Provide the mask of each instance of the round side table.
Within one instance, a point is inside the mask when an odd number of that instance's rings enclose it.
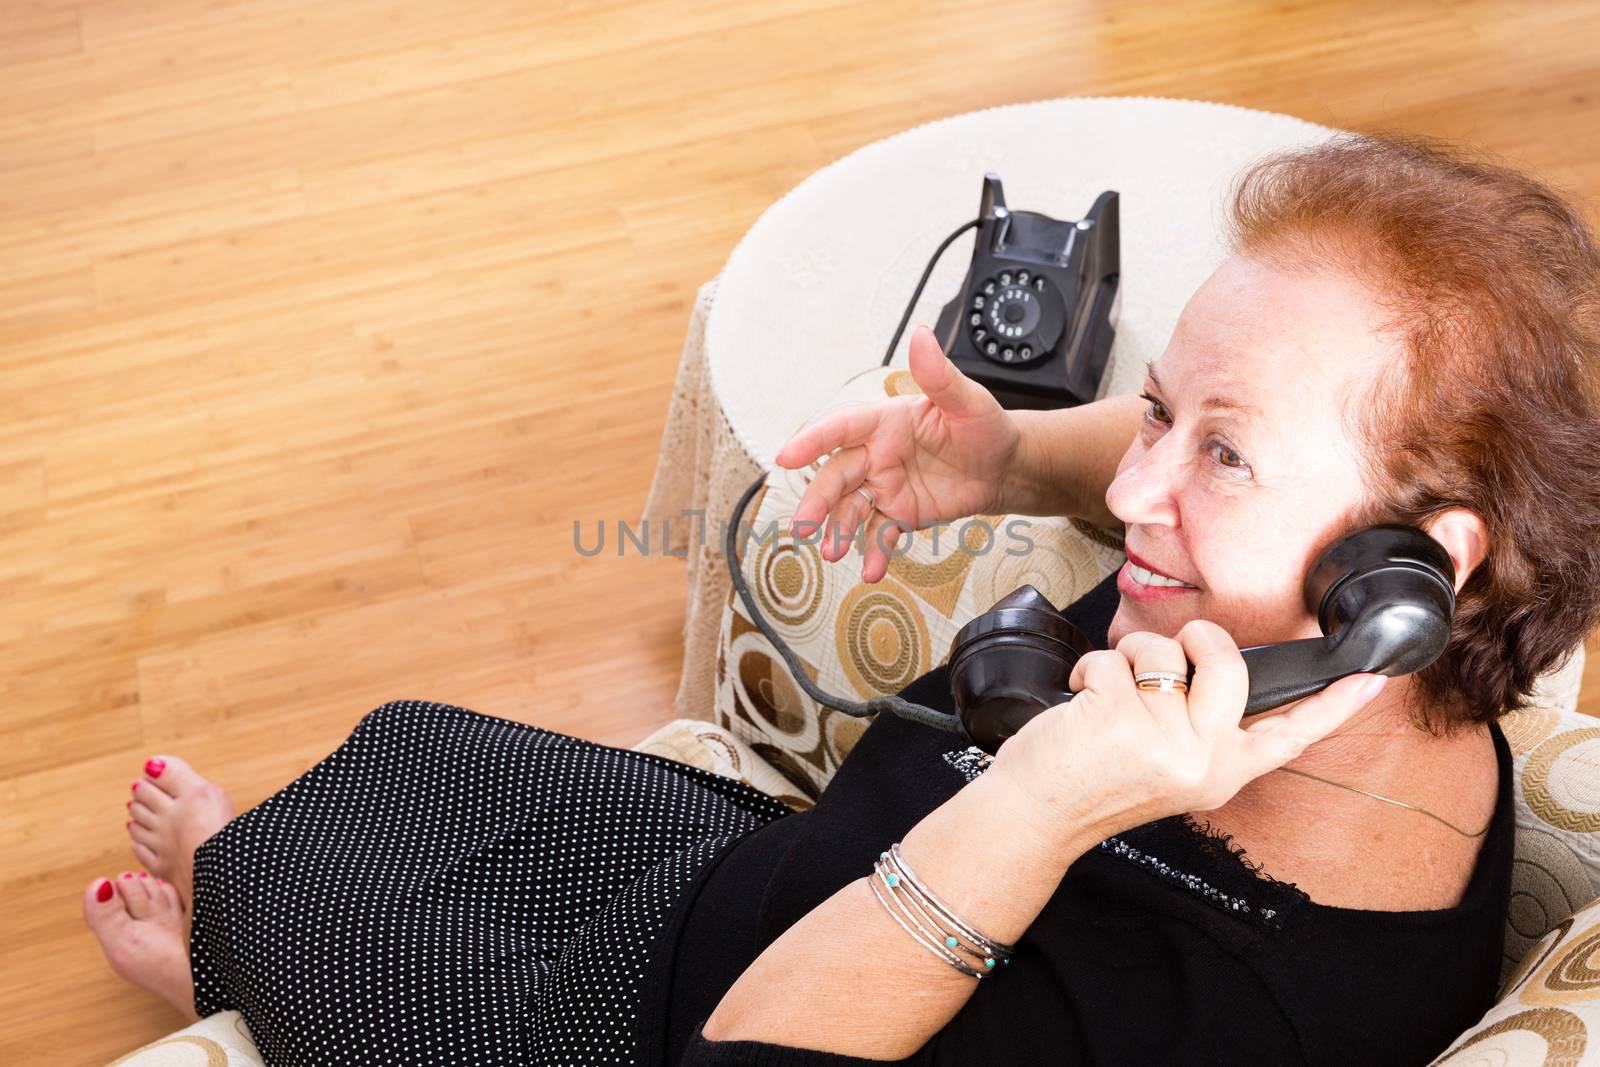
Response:
[[[712,719],[718,629],[730,586],[720,535],[739,496],[788,438],[831,399],[847,379],[879,363],[927,260],[949,232],[978,215],[982,176],[990,170],[1001,176],[1008,206],[1065,219],[1080,219],[1106,188],[1120,192],[1122,271],[1118,328],[1100,395],[1136,391],[1146,362],[1160,355],[1187,299],[1224,257],[1221,223],[1230,183],[1251,161],[1276,150],[1325,140],[1340,132],[1292,117],[1208,102],[1145,97],[1076,97],[998,107],[934,121],[863,147],[814,173],[766,210],[740,241],[720,273],[698,290],[653,481],[641,519],[652,541],[686,557],[689,573],[684,666],[674,706],[679,717]],[[904,367],[910,326],[935,323],[942,305],[956,295],[972,255],[971,231],[949,246],[918,301],[893,361]]]

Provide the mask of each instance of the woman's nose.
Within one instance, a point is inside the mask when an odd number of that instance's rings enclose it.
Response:
[[[1119,473],[1108,487],[1106,501],[1108,509],[1125,524],[1161,525],[1176,526],[1178,522],[1177,500],[1182,486],[1190,472],[1190,464],[1177,458],[1177,451],[1169,446],[1174,435],[1169,434]]]

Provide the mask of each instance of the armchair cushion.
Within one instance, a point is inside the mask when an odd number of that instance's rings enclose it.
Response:
[[[1509,975],[1516,964],[1538,949],[1547,934],[1600,895],[1600,720],[1574,710],[1583,671],[1583,651],[1581,647],[1566,665],[1542,679],[1531,707],[1506,713],[1499,721],[1512,750],[1517,831],[1512,897],[1508,908],[1504,974]],[[1599,980],[1590,989],[1590,995],[1600,997]]]
[[[812,799],[800,793],[787,778],[731,731],[707,721],[680,718],[667,723],[631,747],[635,750],[654,754],[732,778],[775,797],[797,812],[813,807]]]
[[[1573,1067],[1600,1062],[1600,1047],[1589,1036],[1600,1032],[1600,973],[1594,962],[1600,947],[1600,900],[1594,900],[1562,920],[1537,941],[1507,978],[1496,1004],[1434,1064],[1458,1066],[1496,1064],[1511,1067]]]
[[[264,1067],[264,1062],[240,1014],[236,1011],[226,1011],[209,1016],[183,1029],[145,1046],[114,1061],[109,1067]]]

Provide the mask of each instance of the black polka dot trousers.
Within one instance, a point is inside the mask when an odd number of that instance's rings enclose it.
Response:
[[[368,714],[339,748],[281,791],[238,817],[196,850],[191,958],[199,1013],[239,1009],[269,1066],[399,1064],[570,1065],[635,1063],[634,1029],[648,956],[682,889],[719,849],[789,811],[781,802],[740,782],[680,763],[434,702],[392,702]]]

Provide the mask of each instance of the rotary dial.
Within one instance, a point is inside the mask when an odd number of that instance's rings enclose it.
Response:
[[[1045,354],[1036,334],[1042,317],[1042,307],[1039,296],[1045,285],[1044,277],[1025,270],[1007,270],[985,281],[973,298],[968,314],[968,324],[975,347],[987,357],[1003,363],[1023,363]]]

